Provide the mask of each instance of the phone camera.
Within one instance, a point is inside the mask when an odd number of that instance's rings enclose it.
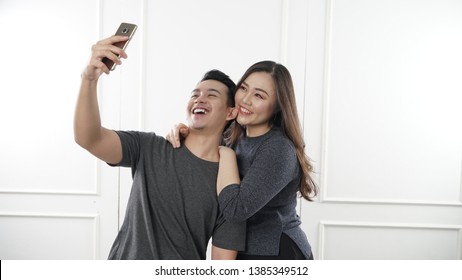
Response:
[[[128,28],[124,28],[122,31],[123,35],[124,34],[128,33],[129,29]]]

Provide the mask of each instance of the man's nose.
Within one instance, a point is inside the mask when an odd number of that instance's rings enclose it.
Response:
[[[205,95],[201,93],[200,93],[197,98],[196,97],[195,103],[205,103],[206,99],[205,101]]]

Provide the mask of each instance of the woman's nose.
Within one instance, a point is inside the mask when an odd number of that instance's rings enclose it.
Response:
[[[250,105],[250,94],[246,93],[244,93],[244,95],[242,99],[242,102],[247,105]]]

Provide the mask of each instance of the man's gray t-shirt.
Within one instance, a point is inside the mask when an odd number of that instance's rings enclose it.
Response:
[[[124,222],[109,254],[109,259],[205,259],[208,242],[212,236],[212,244],[218,247],[231,250],[243,250],[245,246],[245,223],[233,224],[226,221],[220,213],[217,200],[216,187],[218,163],[203,160],[195,156],[183,145],[176,150],[162,137],[157,136],[153,133],[129,131],[117,131],[122,143],[123,159],[118,165],[132,168],[133,183]]]

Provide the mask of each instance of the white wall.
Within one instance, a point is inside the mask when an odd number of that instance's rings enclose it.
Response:
[[[305,125],[312,157],[315,159],[321,188],[320,203],[302,203],[305,230],[309,232],[318,258],[325,259],[462,259],[461,229],[462,217],[461,199],[462,111],[462,86],[460,82],[462,55],[462,1],[432,1],[332,0],[327,1],[309,1],[308,17]]]
[[[87,59],[90,46],[101,36],[102,24],[98,3],[92,0],[74,1],[17,1],[1,0],[0,5],[0,23],[3,28],[3,37],[0,49],[3,57],[0,69],[0,123],[2,128],[0,144],[0,228],[0,259],[82,259],[105,258],[117,230],[118,170],[107,168],[75,144],[72,131],[73,113],[80,80],[80,74]],[[117,125],[117,114],[105,117],[106,124]]]
[[[0,68],[0,123],[3,131],[0,140],[0,259],[79,259],[106,258],[123,216],[131,182],[130,170],[112,168],[94,159],[74,143],[72,133],[73,112],[81,72],[88,58],[91,45],[101,38],[112,35],[121,21],[137,23],[139,28],[127,50],[129,58],[110,75],[102,78],[99,95],[104,125],[110,128],[152,130],[164,135],[173,124],[184,120],[185,98],[202,74],[212,68],[222,69],[236,81],[249,65],[260,60],[269,59],[286,64],[293,76],[309,154],[314,161],[322,192],[316,203],[300,202],[300,213],[316,257],[322,259],[462,259],[462,183],[461,78],[462,70],[462,2],[456,0],[406,1],[360,0],[283,0],[195,1],[99,0],[63,1],[1,0],[0,5],[0,25],[12,27],[3,30],[4,39],[0,45],[2,64]]]

